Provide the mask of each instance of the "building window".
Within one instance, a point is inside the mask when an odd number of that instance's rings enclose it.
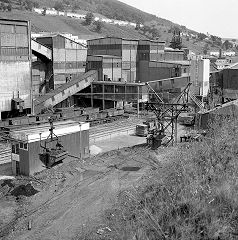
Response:
[[[19,154],[19,144],[13,144],[12,147],[12,153],[17,154]]]
[[[15,153],[15,145],[12,145],[12,153]]]
[[[23,149],[24,145],[23,142],[20,142],[20,149]]]
[[[28,144],[26,143],[20,142],[19,147],[19,149],[26,150],[28,150]]]
[[[24,150],[28,150],[28,144],[26,143],[24,143]]]

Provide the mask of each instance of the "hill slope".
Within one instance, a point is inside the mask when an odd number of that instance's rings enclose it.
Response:
[[[11,2],[13,8],[12,12],[2,12],[0,17],[20,19],[26,19],[32,21],[32,32],[66,32],[75,35],[92,35],[93,37],[104,36],[110,36],[137,39],[143,39],[147,38],[154,39],[158,39],[162,41],[166,41],[166,45],[168,46],[172,38],[172,33],[174,28],[178,28],[182,31],[187,33],[189,35],[183,36],[183,46],[188,48],[196,53],[203,53],[205,48],[207,50],[218,49],[222,46],[218,45],[213,42],[208,42],[194,38],[194,35],[198,35],[198,33],[185,27],[172,22],[155,16],[142,11],[119,1],[115,0],[50,0],[52,1],[44,0],[5,0]],[[32,9],[33,6],[44,7],[53,7],[70,12],[76,12],[80,13],[93,12],[97,16],[105,16],[112,19],[127,20],[127,21],[144,23],[145,28],[136,31],[133,27],[125,27],[103,23],[100,31],[96,31],[96,27],[93,25],[85,26],[82,21],[61,16],[44,16],[25,10],[29,8],[29,2]]]
[[[5,12],[1,13],[1,17],[11,19],[30,20],[32,27],[32,32],[65,32],[80,36],[81,35],[92,35],[96,37],[105,36],[111,36],[127,38],[132,38],[141,39],[145,37],[133,28],[122,27],[108,24],[104,24],[100,33],[95,32],[94,26],[86,26],[82,24],[82,21],[75,19],[65,17],[61,16],[43,16],[32,12],[26,11],[14,10],[11,12]]]

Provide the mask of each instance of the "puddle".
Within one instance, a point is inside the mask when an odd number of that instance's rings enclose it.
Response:
[[[138,167],[134,167],[126,166],[128,167],[123,167],[119,170],[126,171],[138,171],[142,168]]]

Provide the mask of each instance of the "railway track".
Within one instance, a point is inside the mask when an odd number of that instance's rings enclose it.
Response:
[[[53,197],[47,200],[38,206],[27,212],[23,213],[16,217],[9,223],[4,225],[5,226],[0,227],[0,238],[4,237],[13,229],[15,224],[22,218],[27,218],[31,217],[34,213],[36,213],[44,208],[50,207],[48,206],[52,204],[53,204],[58,200],[63,197],[71,191],[76,191],[80,186],[84,188],[97,181],[116,171],[117,171],[118,167],[119,167],[129,160],[125,159],[116,164],[116,168],[115,168],[108,166],[109,169],[106,171],[83,179],[83,180],[76,183],[69,187],[63,192],[61,192]],[[78,190],[80,191],[83,189],[81,188]]]

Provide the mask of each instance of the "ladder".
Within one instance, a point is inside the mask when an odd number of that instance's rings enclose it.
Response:
[[[205,110],[204,105],[195,95],[193,91],[192,92],[190,88],[189,95],[188,93],[189,96],[195,104],[199,107],[200,111],[204,112]]]

